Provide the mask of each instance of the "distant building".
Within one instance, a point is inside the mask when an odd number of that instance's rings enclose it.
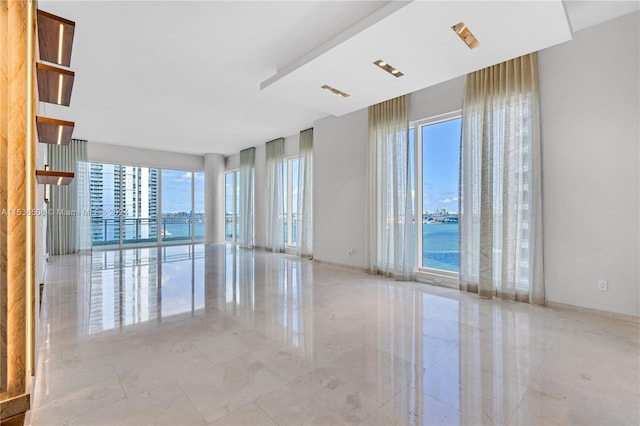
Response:
[[[92,237],[95,243],[120,241],[120,213],[124,214],[122,236],[124,240],[136,240],[152,238],[156,238],[158,230],[157,220],[158,206],[158,170],[141,167],[123,166],[108,164],[91,163],[90,172],[90,195],[92,214]]]

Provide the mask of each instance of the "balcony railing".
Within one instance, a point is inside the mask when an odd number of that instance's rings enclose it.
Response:
[[[204,215],[197,215],[193,217],[161,217],[159,228],[157,219],[153,218],[92,218],[92,235],[93,245],[119,245],[121,232],[123,244],[152,242],[157,242],[159,230],[162,241],[182,241],[200,240],[204,238]]]

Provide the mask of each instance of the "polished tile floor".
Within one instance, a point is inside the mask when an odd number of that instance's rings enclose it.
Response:
[[[301,260],[291,256],[219,246],[186,245],[52,257],[49,262],[41,317],[37,377],[29,422],[35,425],[150,424],[289,425],[394,424],[517,424],[636,425],[640,423],[639,324],[520,303],[487,300],[453,290],[416,283],[401,283],[355,271]]]

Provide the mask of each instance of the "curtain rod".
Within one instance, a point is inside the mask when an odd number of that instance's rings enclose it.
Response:
[[[300,133],[306,132],[307,131],[312,130],[315,128],[311,127],[310,128],[300,131]]]
[[[241,152],[251,150],[255,150],[255,147],[249,147],[251,148],[247,148],[240,151]]]

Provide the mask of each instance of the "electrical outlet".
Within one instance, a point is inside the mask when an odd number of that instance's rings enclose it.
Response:
[[[603,291],[608,291],[608,281],[604,280],[599,280],[598,283],[598,290]]]
[[[353,249],[351,248],[350,247],[347,251],[347,252],[350,257],[353,253]]]

